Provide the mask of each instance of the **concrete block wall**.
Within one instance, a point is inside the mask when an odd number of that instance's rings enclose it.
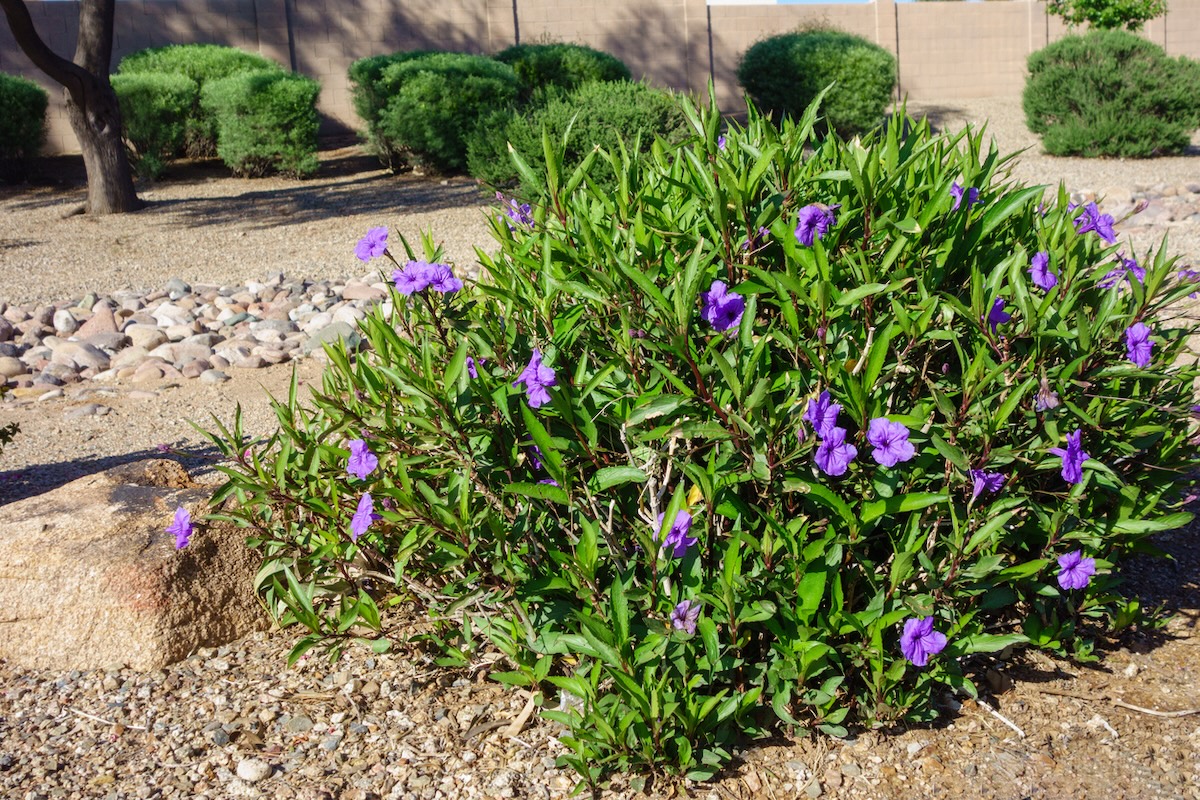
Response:
[[[742,95],[735,69],[745,49],[763,37],[811,25],[829,25],[860,35],[897,54],[901,92],[914,100],[934,102],[1019,94],[1024,84],[1026,56],[1068,33],[1059,18],[1046,15],[1046,0],[998,0],[986,3],[874,1],[850,4],[752,4],[708,5],[707,0],[117,0],[113,64],[138,49],[172,43],[210,42],[252,50],[322,82],[319,106],[331,130],[362,127],[353,110],[347,71],[353,60],[400,50],[425,49],[491,54],[516,42],[565,41],[585,44],[621,57],[635,75],[656,84],[703,94],[711,76],[722,108],[739,110]],[[6,24],[0,22],[0,71],[36,80],[51,93],[47,152],[78,152],[66,118],[62,90],[33,67],[13,41]],[[1200,59],[1200,2],[1176,0],[1165,17],[1147,24],[1144,35],[1171,53]],[[79,2],[26,0],[37,28],[52,49],[70,59],[75,46]]]

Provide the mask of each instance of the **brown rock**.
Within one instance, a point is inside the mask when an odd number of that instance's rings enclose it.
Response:
[[[184,658],[200,647],[217,646],[264,627],[268,623],[251,589],[258,559],[244,544],[244,532],[223,523],[196,530],[188,547],[178,551],[167,529],[178,506],[187,507],[196,519],[204,512],[208,491],[193,484],[181,466],[167,459],[132,463],[74,481],[50,492],[0,507],[0,603],[4,624],[0,625],[0,658],[33,668],[92,669],[122,662],[137,670],[154,670]]]
[[[118,333],[119,329],[112,310],[107,305],[98,303],[95,307],[93,315],[76,332],[77,337],[82,339],[95,334],[106,333]]]

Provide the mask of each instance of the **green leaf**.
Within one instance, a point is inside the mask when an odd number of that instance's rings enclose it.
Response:
[[[892,515],[919,510],[948,501],[950,495],[943,493],[909,493],[867,502],[862,505],[861,518],[864,525],[886,514]]]
[[[566,491],[559,487],[548,484],[525,482],[515,482],[504,486],[503,492],[551,502],[566,506],[570,506],[570,501]]]
[[[612,487],[629,483],[645,483],[647,479],[646,473],[640,469],[628,466],[614,466],[603,468],[594,473],[589,481],[589,485],[595,493],[602,492]]]
[[[983,634],[972,634],[955,639],[955,646],[963,655],[982,652],[988,653],[1000,651],[1010,646],[1027,643],[1031,640],[1023,634],[1007,634],[1003,635]]]

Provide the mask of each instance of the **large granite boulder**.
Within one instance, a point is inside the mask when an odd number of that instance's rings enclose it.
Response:
[[[170,460],[151,460],[129,464],[73,481],[47,493],[0,507],[0,658],[35,668],[90,669],[121,663],[138,670],[154,670],[184,658],[200,647],[220,645],[268,625],[269,619],[252,591],[258,558],[244,544],[245,532],[225,523],[198,528],[187,547],[176,551],[174,537],[166,531],[178,506],[185,506],[196,520],[205,512],[209,491],[194,484],[181,466]]]

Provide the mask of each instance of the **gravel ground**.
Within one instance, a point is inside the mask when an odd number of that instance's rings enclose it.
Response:
[[[0,662],[0,796],[16,798],[184,798],[269,797],[430,800],[464,797],[564,797],[573,777],[553,768],[560,730],[534,719],[520,723],[526,698],[485,681],[486,667],[450,675],[433,669],[426,654],[405,651],[379,656],[354,650],[335,666],[316,658],[285,668],[292,632],[270,632],[200,653],[159,673],[139,674],[118,666],[90,672],[31,671]],[[1087,667],[1033,655],[978,677],[989,705],[945,696],[941,723],[866,734],[845,741],[820,738],[754,744],[715,785],[681,787],[652,782],[645,789],[656,798],[684,793],[704,798],[833,797],[1047,797],[1200,798],[1200,691],[1197,622],[1200,618],[1200,539],[1193,528],[1158,541],[1176,559],[1168,564],[1134,561],[1128,569],[1133,591],[1176,614],[1167,626],[1102,643],[1102,662]],[[242,283],[281,271],[291,277],[336,278],[362,275],[351,248],[366,228],[383,224],[413,237],[430,227],[459,265],[472,264],[474,246],[488,247],[484,194],[470,181],[388,176],[350,147],[324,153],[320,176],[306,182],[232,180],[206,164],[180,168],[170,179],[141,192],[152,204],[142,213],[98,220],[66,214],[82,200],[78,171],[61,163],[47,169],[66,183],[0,190],[0,300],[10,303],[50,303],[122,289],[155,290],[172,278],[205,283]],[[266,433],[272,423],[264,392],[286,392],[290,365],[235,373],[227,384],[167,383],[133,395],[122,386],[83,385],[48,403],[0,406],[0,423],[16,419],[23,431],[3,455],[0,504],[41,492],[81,474],[160,454],[156,445],[168,444],[194,472],[206,466],[205,442],[188,421],[207,426],[212,413],[227,421],[240,403],[250,430]],[[1022,124],[1018,99],[919,107],[944,131],[987,119],[1002,152],[1029,148],[1012,171],[1023,182],[1064,183],[1081,197],[1103,193],[1116,208],[1147,195],[1172,213],[1124,226],[1136,249],[1169,231],[1174,250],[1192,261],[1200,252],[1200,231],[1186,184],[1200,179],[1200,149],[1183,157],[1141,162],[1059,159],[1043,155]],[[107,416],[74,418],[66,412],[93,400],[112,407]],[[305,358],[297,367],[305,386],[319,380],[320,362]],[[628,779],[617,776],[608,792],[613,797],[637,796]]]

